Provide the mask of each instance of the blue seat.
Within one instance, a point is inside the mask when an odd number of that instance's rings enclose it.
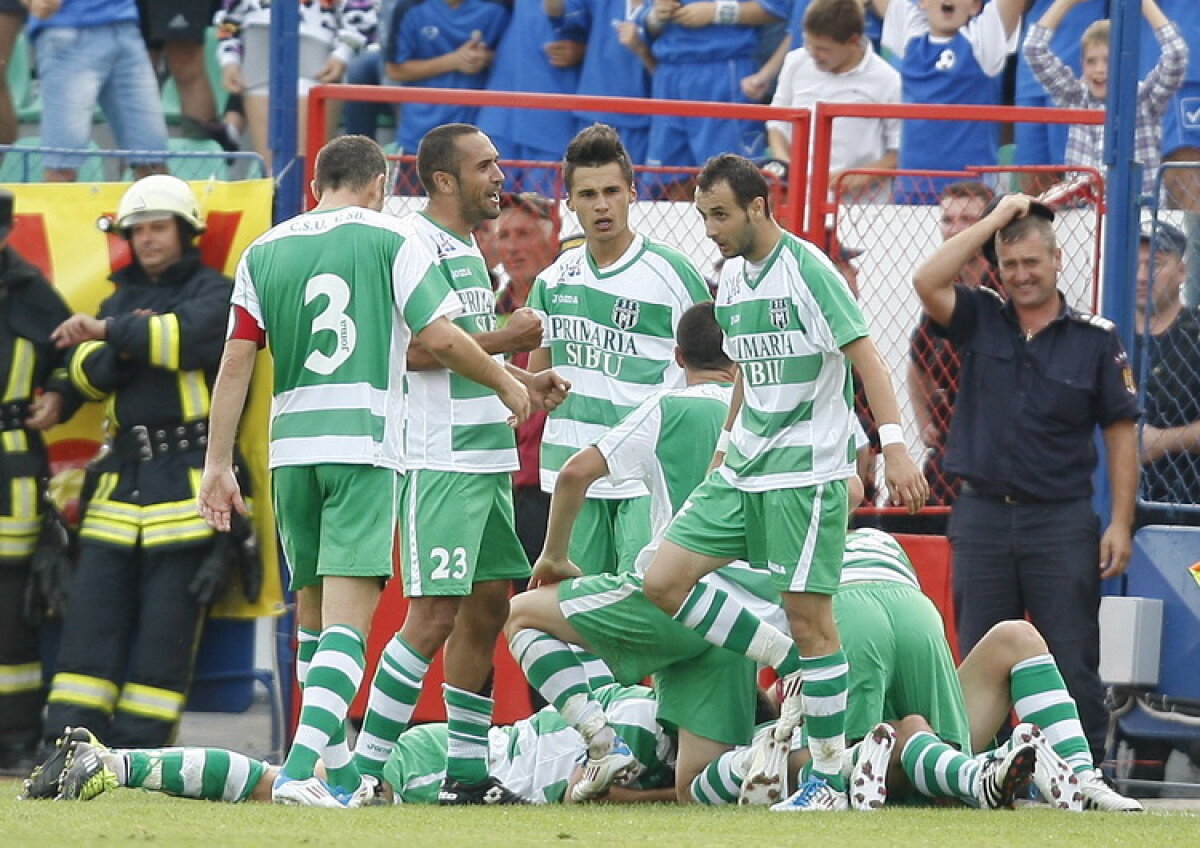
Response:
[[[40,136],[27,136],[17,140],[12,147],[4,153],[3,160],[0,164],[0,183],[42,182],[42,165],[43,153],[40,149],[41,141]],[[78,182],[101,182],[105,180],[102,156],[90,154],[78,168]],[[87,150],[99,152],[99,148],[94,142],[90,142]]]

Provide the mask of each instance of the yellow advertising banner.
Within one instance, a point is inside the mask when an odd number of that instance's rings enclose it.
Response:
[[[114,290],[108,275],[130,261],[129,245],[120,237],[103,232],[96,224],[102,216],[114,214],[128,183],[10,184],[3,186],[15,194],[14,223],[10,244],[28,261],[37,266],[63,294],[73,311],[95,315],[100,303]],[[244,618],[283,614],[283,604],[267,465],[267,429],[271,383],[270,356],[263,352],[257,365],[249,405],[241,426],[240,445],[251,477],[254,497],[254,520],[263,558],[264,577],[262,594],[256,604],[247,604],[235,585],[212,611],[214,616]],[[244,249],[270,226],[273,190],[270,178],[237,182],[191,181],[208,227],[198,244],[206,264],[231,276]],[[82,478],[81,469],[95,454],[104,440],[103,404],[86,404],[72,420],[47,432],[52,474],[61,488],[63,479]]]

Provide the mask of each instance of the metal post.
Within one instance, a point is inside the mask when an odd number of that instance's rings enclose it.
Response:
[[[274,222],[278,222],[301,212],[302,175],[297,156],[297,144],[299,20],[299,4],[283,2],[271,6],[270,39],[271,45],[269,133],[269,143],[273,159],[272,169],[276,179]]]

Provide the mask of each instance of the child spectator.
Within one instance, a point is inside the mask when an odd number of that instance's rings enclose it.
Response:
[[[864,16],[859,0],[813,0],[804,18],[804,46],[787,53],[772,106],[811,108],[819,101],[846,103],[900,103],[901,81],[898,72],[875,53],[864,33]],[[885,202],[891,196],[888,182],[866,175],[853,175],[834,185],[840,173],[848,169],[895,169],[900,135],[900,121],[892,119],[862,118],[839,118],[834,122],[830,167],[830,186],[863,201]],[[790,162],[791,124],[785,121],[768,121],[767,136],[770,157],[783,162]]]
[[[1041,19],[1030,28],[1023,50],[1030,67],[1058,107],[1066,108],[1105,109],[1109,67],[1109,21],[1097,21],[1086,29],[1081,40],[1082,70],[1080,79],[1050,48],[1050,39],[1062,19],[1081,0],[1054,0]],[[1142,0],[1142,11],[1160,46],[1161,54],[1157,64],[1138,84],[1135,133],[1135,159],[1143,165],[1142,193],[1152,195],[1161,158],[1162,118],[1168,102],[1183,80],[1188,61],[1188,47],[1177,27],[1167,19],[1154,0]],[[1066,164],[1099,169],[1103,167],[1103,126],[1073,124],[1069,130],[1065,160]]]
[[[882,46],[901,72],[903,102],[924,104],[999,105],[1002,75],[1008,54],[1014,51],[1023,0],[993,0],[981,8],[981,0],[920,0],[919,4],[902,0],[870,0],[883,19]],[[898,168],[906,170],[961,170],[968,166],[996,165],[999,142],[999,126],[988,122],[911,119],[903,122]],[[897,203],[935,203],[940,189],[956,179],[901,175],[894,183]]]
[[[1013,163],[1017,166],[1061,165],[1064,161],[1069,125],[1032,122],[1017,122],[1014,126],[1015,153]],[[1065,64],[1078,72],[1080,68],[1081,41],[1084,30],[1092,23],[1105,17],[1108,9],[1108,0],[1082,0],[1051,36],[1050,48]],[[1018,52],[1015,80],[1014,106],[1052,108],[1054,103],[1045,89],[1034,76],[1022,50]],[[1061,179],[1060,173],[1028,171],[1020,174],[1023,192],[1036,195]],[[1023,41],[1034,22],[1039,21],[1054,0],[1034,0],[1024,16]]]

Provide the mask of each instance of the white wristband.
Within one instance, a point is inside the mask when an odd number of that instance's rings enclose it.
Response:
[[[715,452],[726,453],[730,442],[731,433],[729,430],[722,430],[719,435],[715,448]]]
[[[885,447],[894,444],[904,444],[904,437],[902,427],[898,424],[890,423],[878,425],[878,432],[881,446]]]
[[[733,25],[738,22],[740,15],[740,3],[736,0],[716,0],[715,9],[714,24],[721,25]]]

